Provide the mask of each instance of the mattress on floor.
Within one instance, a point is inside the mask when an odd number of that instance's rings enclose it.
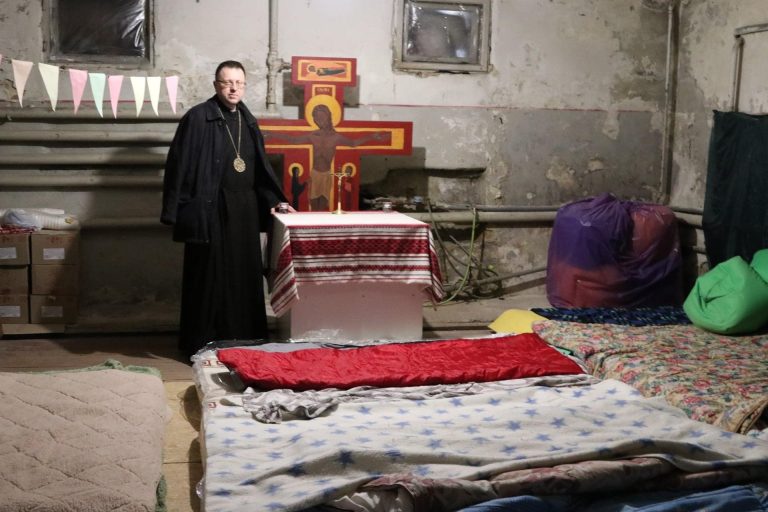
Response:
[[[683,412],[658,400],[646,399],[628,385],[583,374],[534,377],[497,381],[391,388],[363,386],[350,389],[243,389],[212,349],[195,357],[195,376],[202,402],[201,443],[205,475],[200,487],[205,512],[259,509],[289,512],[325,505],[337,510],[359,510],[389,512],[450,511],[507,497],[557,495],[574,503],[608,489],[616,496],[639,490],[673,489],[684,495],[700,490],[768,479],[768,442],[724,431],[686,418]],[[282,347],[243,347],[249,350],[292,351],[296,348],[288,344]]]
[[[0,497],[0,512],[38,511],[123,512],[155,511],[158,506],[158,489],[162,475],[162,452],[164,431],[169,415],[163,384],[158,372],[152,368],[125,366],[115,361],[108,361],[103,365],[76,370],[40,373],[0,373]]]

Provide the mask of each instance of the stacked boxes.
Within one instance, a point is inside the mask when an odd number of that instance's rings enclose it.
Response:
[[[29,322],[29,277],[30,251],[29,241],[30,235],[26,233],[0,233],[0,324],[21,324]]]
[[[43,230],[30,234],[30,277],[31,287],[29,299],[29,308],[30,324],[72,324],[76,322],[78,309],[79,277],[79,231],[61,231]]]
[[[77,322],[79,285],[79,232],[43,230],[32,233],[0,233],[0,324],[73,324]]]

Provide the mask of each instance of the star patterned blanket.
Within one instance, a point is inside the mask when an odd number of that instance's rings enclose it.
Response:
[[[695,489],[768,479],[768,442],[725,431],[687,418],[683,412],[658,400],[643,398],[634,388],[614,380],[599,381],[578,375],[523,382],[514,379],[507,388],[494,388],[476,394],[419,400],[397,398],[342,402],[330,412],[311,419],[297,419],[275,424],[257,422],[242,405],[240,394],[203,398],[203,446],[205,457],[204,509],[208,512],[251,510],[298,511],[320,504],[366,503],[359,510],[446,512],[501,497],[525,494],[570,494],[600,490],[675,488]]]

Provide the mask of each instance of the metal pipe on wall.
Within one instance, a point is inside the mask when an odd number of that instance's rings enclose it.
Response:
[[[734,30],[734,61],[732,83],[731,111],[738,111],[740,95],[741,76],[743,59],[743,49],[745,41],[743,36],[750,34],[758,33],[768,31],[768,24],[759,24],[739,27]]]
[[[505,212],[479,212],[476,220],[472,212],[441,212],[432,214],[404,212],[407,216],[426,222],[437,222],[461,224],[471,224],[475,222],[487,224],[513,224],[550,223],[554,222],[555,212],[509,211]],[[154,217],[135,217],[133,218],[104,218],[82,219],[81,224],[84,229],[93,228],[134,227],[168,227],[159,223],[158,219]],[[693,226],[701,226],[701,218],[690,214],[676,213],[676,218]]]
[[[734,60],[732,84],[731,111],[735,112],[738,111],[740,84],[740,77],[741,73],[744,39],[740,35],[736,35],[734,45]]]
[[[671,193],[671,172],[673,160],[672,152],[674,136],[674,118],[676,101],[676,63],[678,50],[677,43],[677,23],[678,19],[677,8],[679,4],[678,0],[671,0],[667,7],[667,42],[665,86],[664,132],[662,142],[662,155],[660,179],[660,204],[669,205]]]
[[[289,69],[290,65],[281,59],[277,53],[277,36],[278,20],[277,13],[278,0],[270,0],[269,5],[269,46],[267,60],[267,66],[268,70],[267,77],[267,83],[266,104],[267,112],[273,114],[277,112],[276,101],[276,94],[277,80],[280,72],[285,69]]]
[[[131,154],[118,152],[114,154],[50,154],[28,155],[0,155],[0,165],[7,166],[64,166],[68,165],[99,166],[155,166],[160,169],[164,167],[166,160],[166,155],[157,153],[153,154]]]
[[[163,178],[159,176],[92,176],[33,175],[0,173],[0,188],[28,188],[32,189],[49,188],[154,188],[159,190],[162,185]]]
[[[38,131],[28,130],[12,131],[0,130],[0,142],[70,142],[125,143],[136,143],[166,145],[170,144],[174,135],[173,131],[163,132],[132,132],[80,131]]]
[[[111,120],[106,119],[95,112],[80,112],[75,116],[72,112],[63,110],[57,111],[52,111],[47,107],[40,106],[38,111],[36,107],[26,108],[22,110],[0,109],[0,123],[14,121],[25,120],[70,120],[75,119],[85,121],[96,121],[125,124],[148,123],[159,123],[178,122],[183,114],[180,109],[178,113],[162,113],[136,117],[135,113],[131,114],[127,112],[117,119]]]

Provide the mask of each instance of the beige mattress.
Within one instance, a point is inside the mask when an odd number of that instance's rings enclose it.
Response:
[[[158,505],[157,491],[161,478],[164,428],[169,415],[162,381],[157,370],[141,367],[125,367],[115,361],[108,361],[104,365],[72,371],[41,373],[0,373],[0,497],[0,512],[37,511],[119,512],[154,511]]]

